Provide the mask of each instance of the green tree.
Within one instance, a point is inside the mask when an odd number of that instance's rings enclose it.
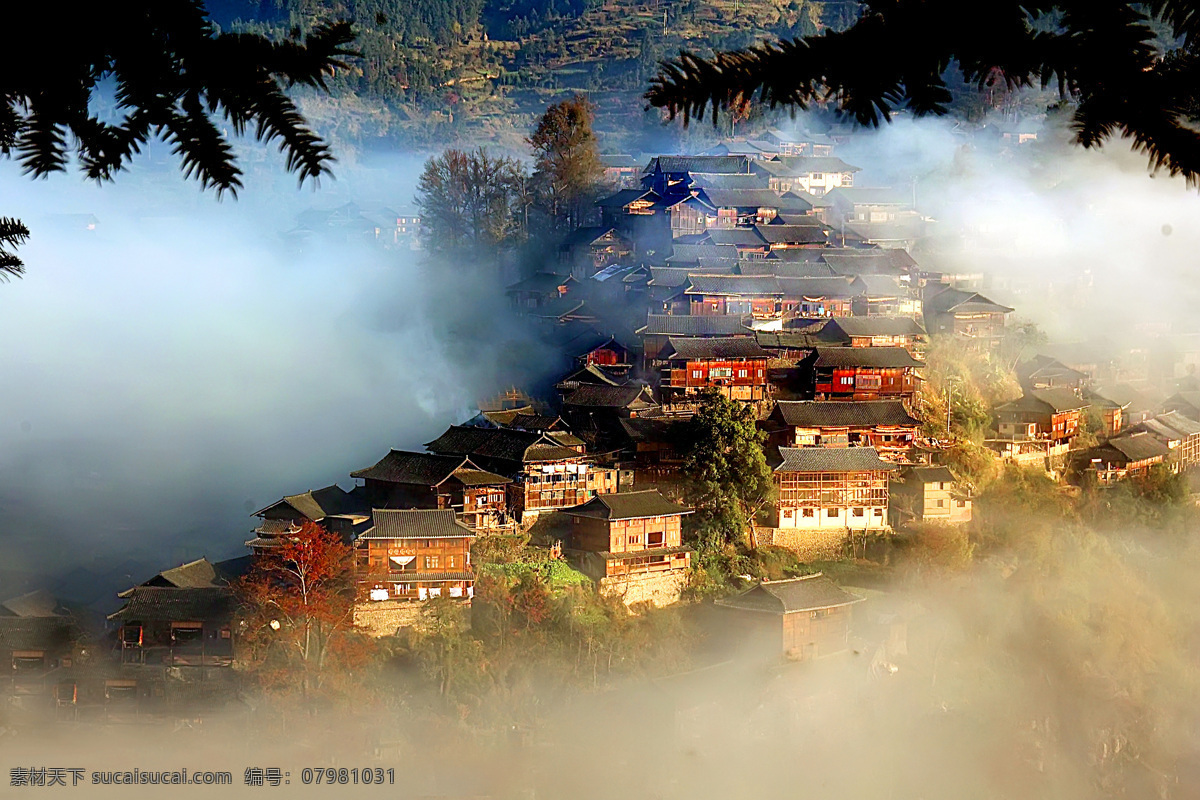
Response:
[[[696,510],[689,523],[701,543],[722,544],[740,542],[759,510],[773,497],[773,479],[763,451],[764,433],[758,429],[756,416],[751,406],[729,399],[714,390],[702,395],[696,412],[681,431],[686,497]]]
[[[221,118],[236,136],[253,127],[257,140],[280,145],[288,169],[304,181],[327,173],[333,157],[327,146],[308,126],[285,89],[296,84],[324,89],[330,72],[342,65],[353,37],[349,24],[316,25],[304,41],[272,41],[257,35],[217,33],[199,0],[130,0],[115,4],[71,4],[67,7],[29,3],[8,3],[3,14],[7,32],[29,36],[39,32],[35,61],[24,48],[11,45],[0,50],[0,156],[14,159],[34,178],[65,170],[72,156],[86,177],[99,182],[111,181],[153,137],[171,143],[187,178],[195,177],[204,188],[234,194],[242,187],[240,170]],[[102,83],[114,85],[115,115],[104,120],[93,103]],[[21,275],[21,262],[7,249],[0,262],[0,273]],[[11,247],[21,236],[6,219],[0,242]]]
[[[592,129],[593,106],[585,96],[576,94],[571,99],[549,106],[528,141],[534,151],[535,161],[533,180],[538,193],[540,207],[555,231],[568,231],[585,223],[591,209],[603,170],[599,158],[596,138]]]
[[[688,119],[735,109],[742,99],[755,98],[768,105],[805,109],[811,104],[829,102],[865,126],[877,126],[900,107],[919,115],[945,114],[953,98],[945,80],[950,66],[957,63],[967,81],[982,89],[997,82],[1012,88],[1054,84],[1075,104],[1073,122],[1077,144],[1094,148],[1115,133],[1129,136],[1154,167],[1185,176],[1190,184],[1200,182],[1200,131],[1187,123],[1195,112],[1200,73],[1200,17],[1194,0],[1153,0],[1149,2],[1030,2],[1011,0],[989,3],[986,15],[959,0],[896,1],[867,0],[858,19],[846,29],[777,43],[764,43],[706,58],[686,51],[663,67],[646,94],[651,104]],[[1155,40],[1154,23],[1160,23],[1173,37],[1165,43]]]
[[[481,147],[472,151],[448,149],[442,155],[428,159],[418,183],[417,204],[421,212],[424,244],[429,252],[494,258],[498,247],[512,240],[523,230],[524,168],[514,159],[502,156],[494,157]]]

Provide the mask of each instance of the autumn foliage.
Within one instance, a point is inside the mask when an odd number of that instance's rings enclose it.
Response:
[[[243,604],[242,639],[246,649],[243,660],[266,688],[298,687],[305,696],[327,689],[327,678],[334,673],[342,675],[365,662],[370,657],[353,633],[354,581],[353,550],[333,534],[315,523],[305,522],[297,532],[284,538],[281,544],[258,556],[250,572],[237,586]]]

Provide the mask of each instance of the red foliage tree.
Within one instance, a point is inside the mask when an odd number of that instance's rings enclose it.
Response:
[[[243,637],[249,648],[250,659],[266,683],[290,682],[296,672],[300,672],[302,692],[306,695],[322,687],[330,657],[348,651],[343,640],[352,631],[355,594],[353,550],[342,542],[338,536],[311,522],[305,522],[296,533],[288,535],[280,544],[257,557],[251,570],[238,586],[245,613],[246,632]]]

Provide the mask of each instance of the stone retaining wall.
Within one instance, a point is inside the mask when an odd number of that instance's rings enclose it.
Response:
[[[841,558],[847,554],[850,538],[850,531],[844,528],[838,529],[813,529],[756,527],[754,532],[758,546],[778,546],[794,551],[802,561],[832,560]]]

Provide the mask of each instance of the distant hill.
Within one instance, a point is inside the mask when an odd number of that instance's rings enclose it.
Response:
[[[324,19],[353,19],[359,32],[360,59],[333,79],[333,98],[306,98],[305,111],[330,136],[347,142],[428,145],[485,139],[516,147],[546,105],[573,91],[587,91],[599,106],[597,128],[614,141],[652,133],[659,120],[647,117],[641,95],[661,59],[686,49],[703,53],[744,46],[766,39],[811,34],[826,28],[842,29],[856,19],[859,3],[765,0],[354,0],[206,0],[212,19],[224,29],[252,30],[279,37],[302,33]]]

